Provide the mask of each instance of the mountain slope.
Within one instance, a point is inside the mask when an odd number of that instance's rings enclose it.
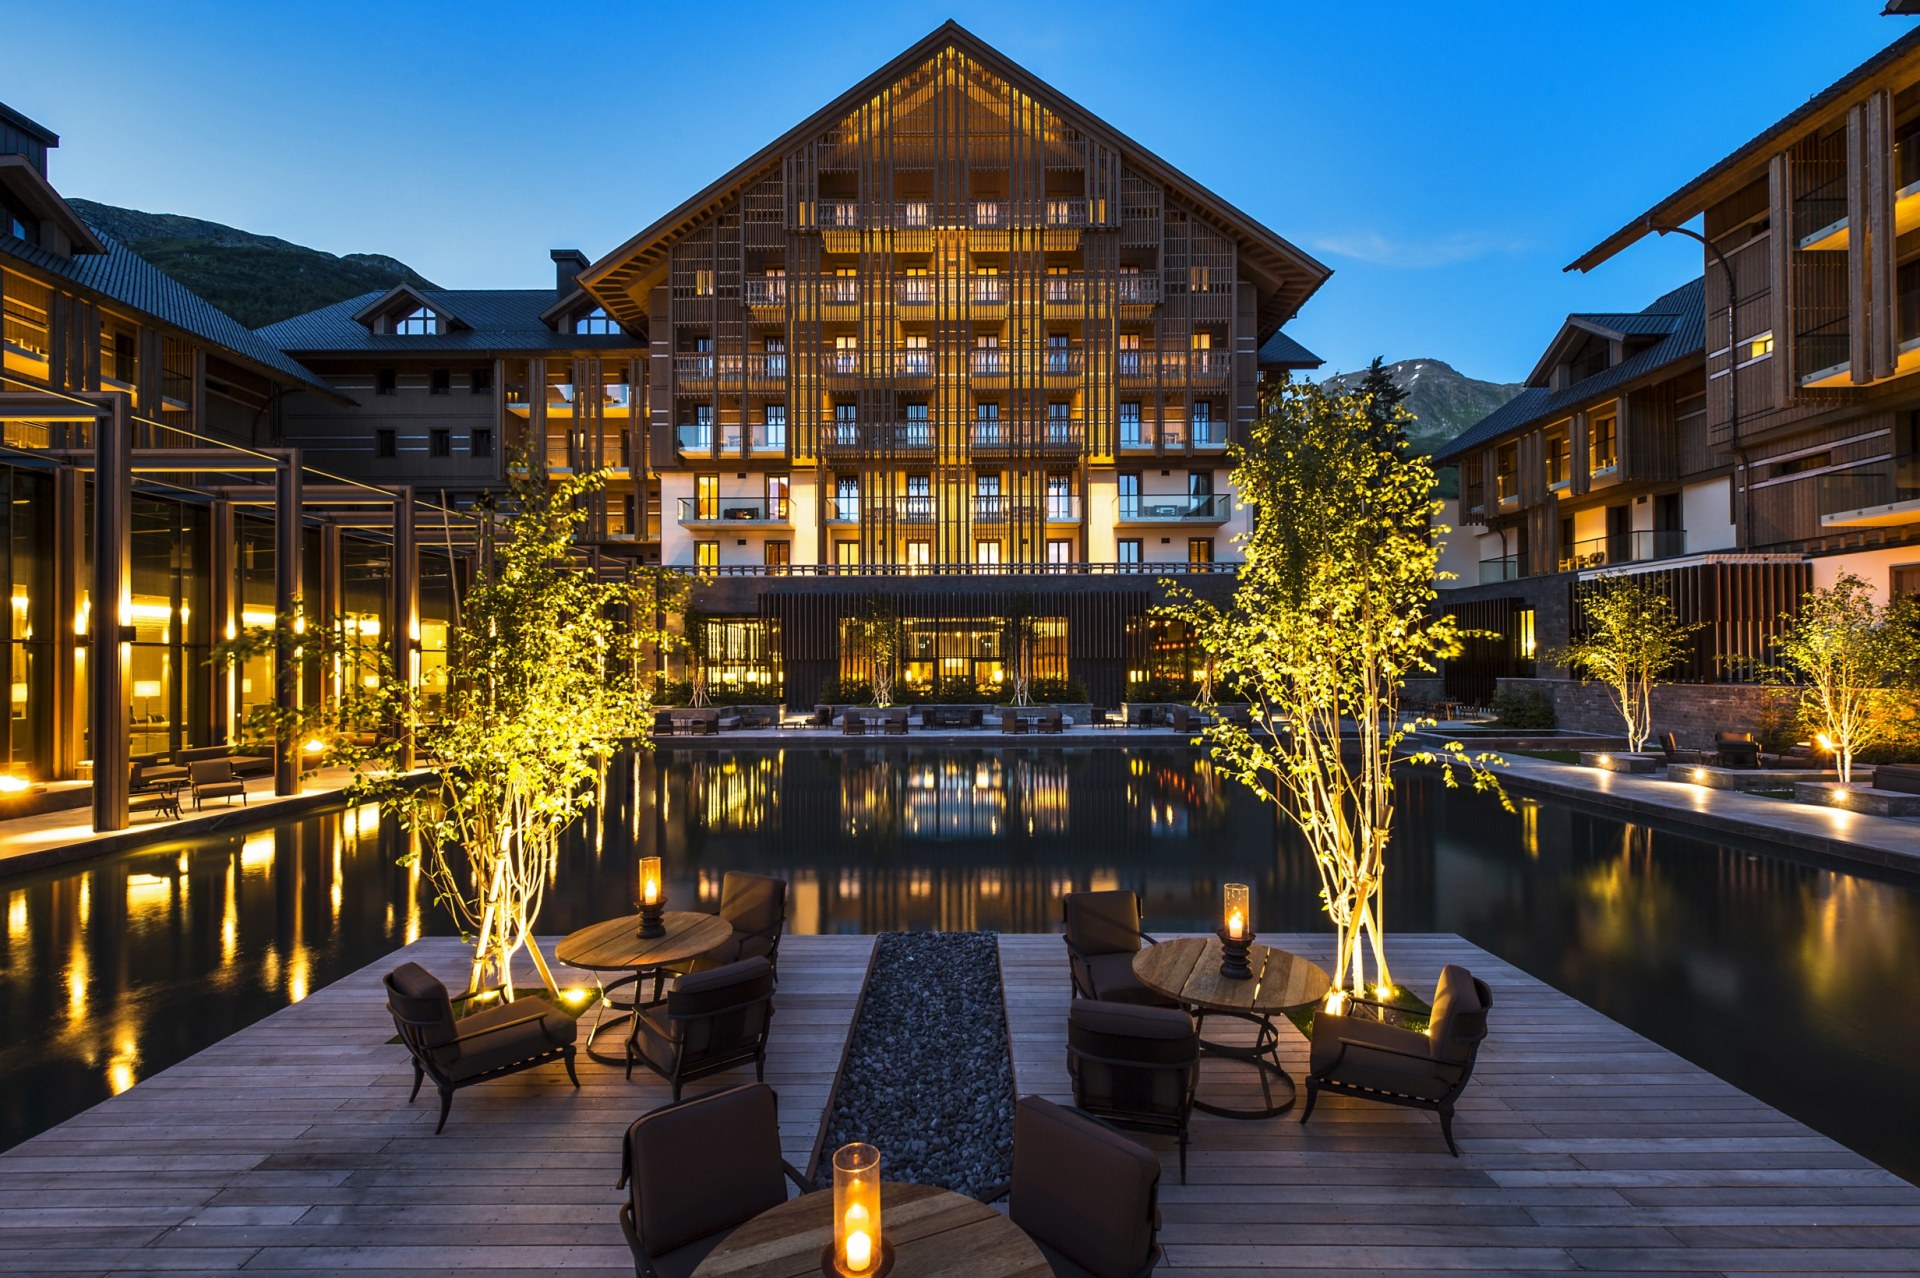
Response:
[[[1404,359],[1386,366],[1396,382],[1408,395],[1403,405],[1415,416],[1407,434],[1416,448],[1429,453],[1507,402],[1522,389],[1522,385],[1487,382],[1467,377],[1439,359]],[[1366,374],[1362,371],[1334,375],[1321,383],[1327,389],[1352,390]]]
[[[248,327],[254,328],[362,294],[404,282],[430,289],[433,285],[399,260],[371,253],[337,256],[272,237],[254,234],[216,223],[177,215],[149,213],[78,199],[68,201],[90,225],[123,244]]]

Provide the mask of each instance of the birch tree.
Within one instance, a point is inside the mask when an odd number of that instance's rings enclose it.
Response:
[[[1585,634],[1549,656],[1551,660],[1571,669],[1584,680],[1602,683],[1621,717],[1630,752],[1640,752],[1652,731],[1651,699],[1654,689],[1692,653],[1692,637],[1705,623],[1682,621],[1661,584],[1649,574],[1607,574],[1580,585],[1576,598],[1585,621]]]
[[[1475,788],[1500,793],[1489,755],[1470,756],[1456,741],[1440,752],[1408,752],[1407,737],[1422,721],[1402,718],[1398,701],[1405,678],[1430,671],[1461,647],[1456,619],[1435,613],[1438,550],[1430,520],[1439,511],[1430,464],[1404,447],[1404,412],[1377,418],[1366,394],[1331,394],[1307,383],[1262,387],[1262,410],[1245,445],[1235,447],[1232,486],[1255,515],[1252,531],[1235,538],[1244,559],[1230,603],[1220,606],[1171,581],[1163,614],[1186,622],[1218,685],[1253,704],[1252,727],[1221,721],[1203,730],[1214,760],[1264,800],[1275,803],[1302,833],[1319,872],[1321,900],[1337,934],[1334,989],[1365,991],[1370,954],[1375,989],[1391,992],[1381,890],[1395,821],[1393,778],[1398,763],[1437,763],[1448,786],[1465,770]]]
[[[1850,784],[1856,754],[1891,737],[1898,726],[1900,710],[1910,707],[1917,690],[1913,676],[1920,663],[1920,608],[1909,598],[1878,606],[1866,581],[1849,572],[1829,587],[1804,594],[1798,613],[1781,615],[1786,628],[1773,642],[1780,662],[1769,674],[1775,681],[1795,684],[1798,724],[1833,753],[1842,784]]]

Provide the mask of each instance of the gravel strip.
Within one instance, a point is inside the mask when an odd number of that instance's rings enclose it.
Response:
[[[882,933],[825,1132],[817,1184],[831,1186],[831,1153],[847,1142],[864,1141],[881,1149],[884,1179],[936,1185],[973,1196],[1010,1178],[1014,1095],[995,933]]]

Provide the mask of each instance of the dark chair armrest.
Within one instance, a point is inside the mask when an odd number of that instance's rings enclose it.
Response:
[[[1143,932],[1137,934],[1145,943],[1152,945],[1158,945],[1157,939]]]
[[[803,1194],[811,1191],[812,1187],[807,1183],[802,1175],[794,1166],[782,1158],[781,1165],[784,1173]]]
[[[505,985],[495,985],[478,989],[470,989],[461,993],[450,995],[450,1001],[455,1003],[472,1000],[490,994],[504,993]]]
[[[982,1190],[977,1199],[984,1204],[989,1204],[997,1202],[1007,1197],[1010,1192],[1010,1183],[1004,1182],[989,1186]]]
[[[1429,1054],[1409,1052],[1361,1040],[1342,1038],[1337,1040],[1342,1050],[1340,1059],[1344,1058],[1345,1050],[1350,1047],[1415,1060],[1432,1063],[1432,1058]]]
[[[451,1041],[457,1044],[481,1037],[487,1034],[543,1020],[546,1014],[542,1012],[525,1016],[458,1035]]]

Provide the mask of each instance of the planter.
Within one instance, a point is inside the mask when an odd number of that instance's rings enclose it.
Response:
[[[1636,774],[1654,774],[1665,764],[1661,756],[1621,751],[1581,751],[1579,757],[1580,765],[1610,772]]]
[[[1793,785],[1794,802],[1827,807],[1835,807],[1854,812],[1887,817],[1920,818],[1920,794],[1880,789],[1858,783],[1845,787],[1834,782],[1801,781]]]

